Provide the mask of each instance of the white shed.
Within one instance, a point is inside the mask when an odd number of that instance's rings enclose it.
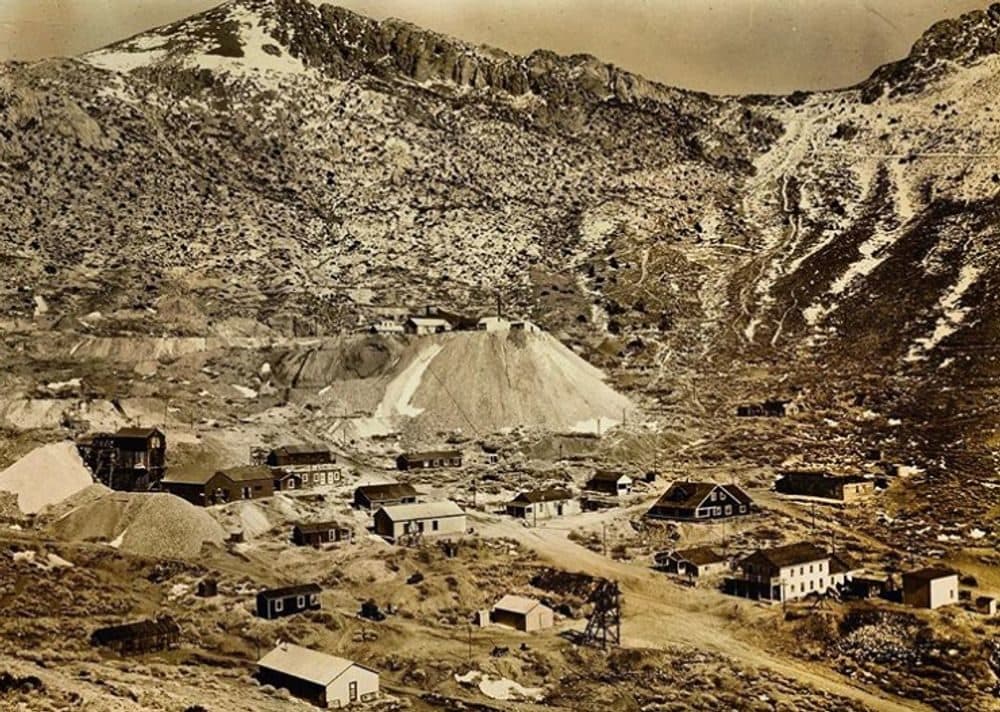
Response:
[[[490,618],[493,623],[506,626],[527,632],[532,632],[554,626],[554,614],[553,610],[534,599],[516,595],[505,595],[492,609]]]
[[[262,683],[289,690],[295,696],[309,700],[321,706],[339,707],[375,700],[379,693],[379,676],[377,672],[349,660],[288,643],[281,643],[258,661],[259,678]]]
[[[443,535],[462,536],[467,528],[465,512],[454,502],[447,500],[432,502],[396,505],[381,508],[374,515],[375,533],[394,542],[405,535],[436,536]]]
[[[957,603],[959,599],[958,592],[958,576],[956,572],[949,569],[934,567],[930,567],[922,569],[904,573],[902,578],[903,584],[903,603],[913,607],[933,609],[943,606]]]

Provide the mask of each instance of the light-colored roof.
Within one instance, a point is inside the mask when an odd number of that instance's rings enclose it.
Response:
[[[464,511],[454,502],[447,500],[431,502],[388,506],[381,509],[392,521],[405,521],[456,516],[465,515]]]
[[[527,614],[535,608],[543,604],[534,599],[517,595],[507,594],[494,606],[494,610],[508,611],[520,614]]]
[[[288,643],[281,643],[257,662],[259,666],[325,687],[339,677],[356,663],[349,660]]]
[[[450,326],[450,322],[444,319],[435,317],[410,317],[409,321],[417,325],[439,326],[441,325]]]

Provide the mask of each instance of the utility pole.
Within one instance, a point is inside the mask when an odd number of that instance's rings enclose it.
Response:
[[[602,538],[603,554],[606,558],[608,552],[607,551],[607,524],[602,522]]]
[[[816,525],[815,518],[815,502],[811,502],[811,517],[812,521],[811,526],[812,531],[815,532]]]

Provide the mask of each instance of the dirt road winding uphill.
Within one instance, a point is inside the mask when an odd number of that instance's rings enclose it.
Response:
[[[764,667],[832,694],[855,700],[878,712],[897,712],[930,711],[929,707],[914,701],[904,700],[858,684],[827,669],[783,656],[762,647],[753,627],[745,626],[739,621],[748,617],[762,618],[766,612],[756,605],[711,591],[681,588],[652,570],[613,560],[593,552],[567,539],[568,530],[542,527],[529,528],[512,521],[492,521],[480,526],[479,532],[485,536],[510,538],[533,550],[543,559],[563,568],[578,570],[594,576],[616,580],[622,588],[624,599],[622,638],[628,646],[657,648],[679,644],[724,654],[750,667]],[[728,613],[741,608],[743,615],[736,617]]]

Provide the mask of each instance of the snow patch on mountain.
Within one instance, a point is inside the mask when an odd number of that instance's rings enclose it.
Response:
[[[909,363],[925,359],[930,352],[945,339],[960,329],[970,312],[970,307],[962,305],[963,298],[970,288],[975,285],[983,273],[982,269],[974,265],[964,265],[960,271],[958,279],[942,296],[937,307],[940,314],[933,330],[928,336],[917,339],[905,358]]]

